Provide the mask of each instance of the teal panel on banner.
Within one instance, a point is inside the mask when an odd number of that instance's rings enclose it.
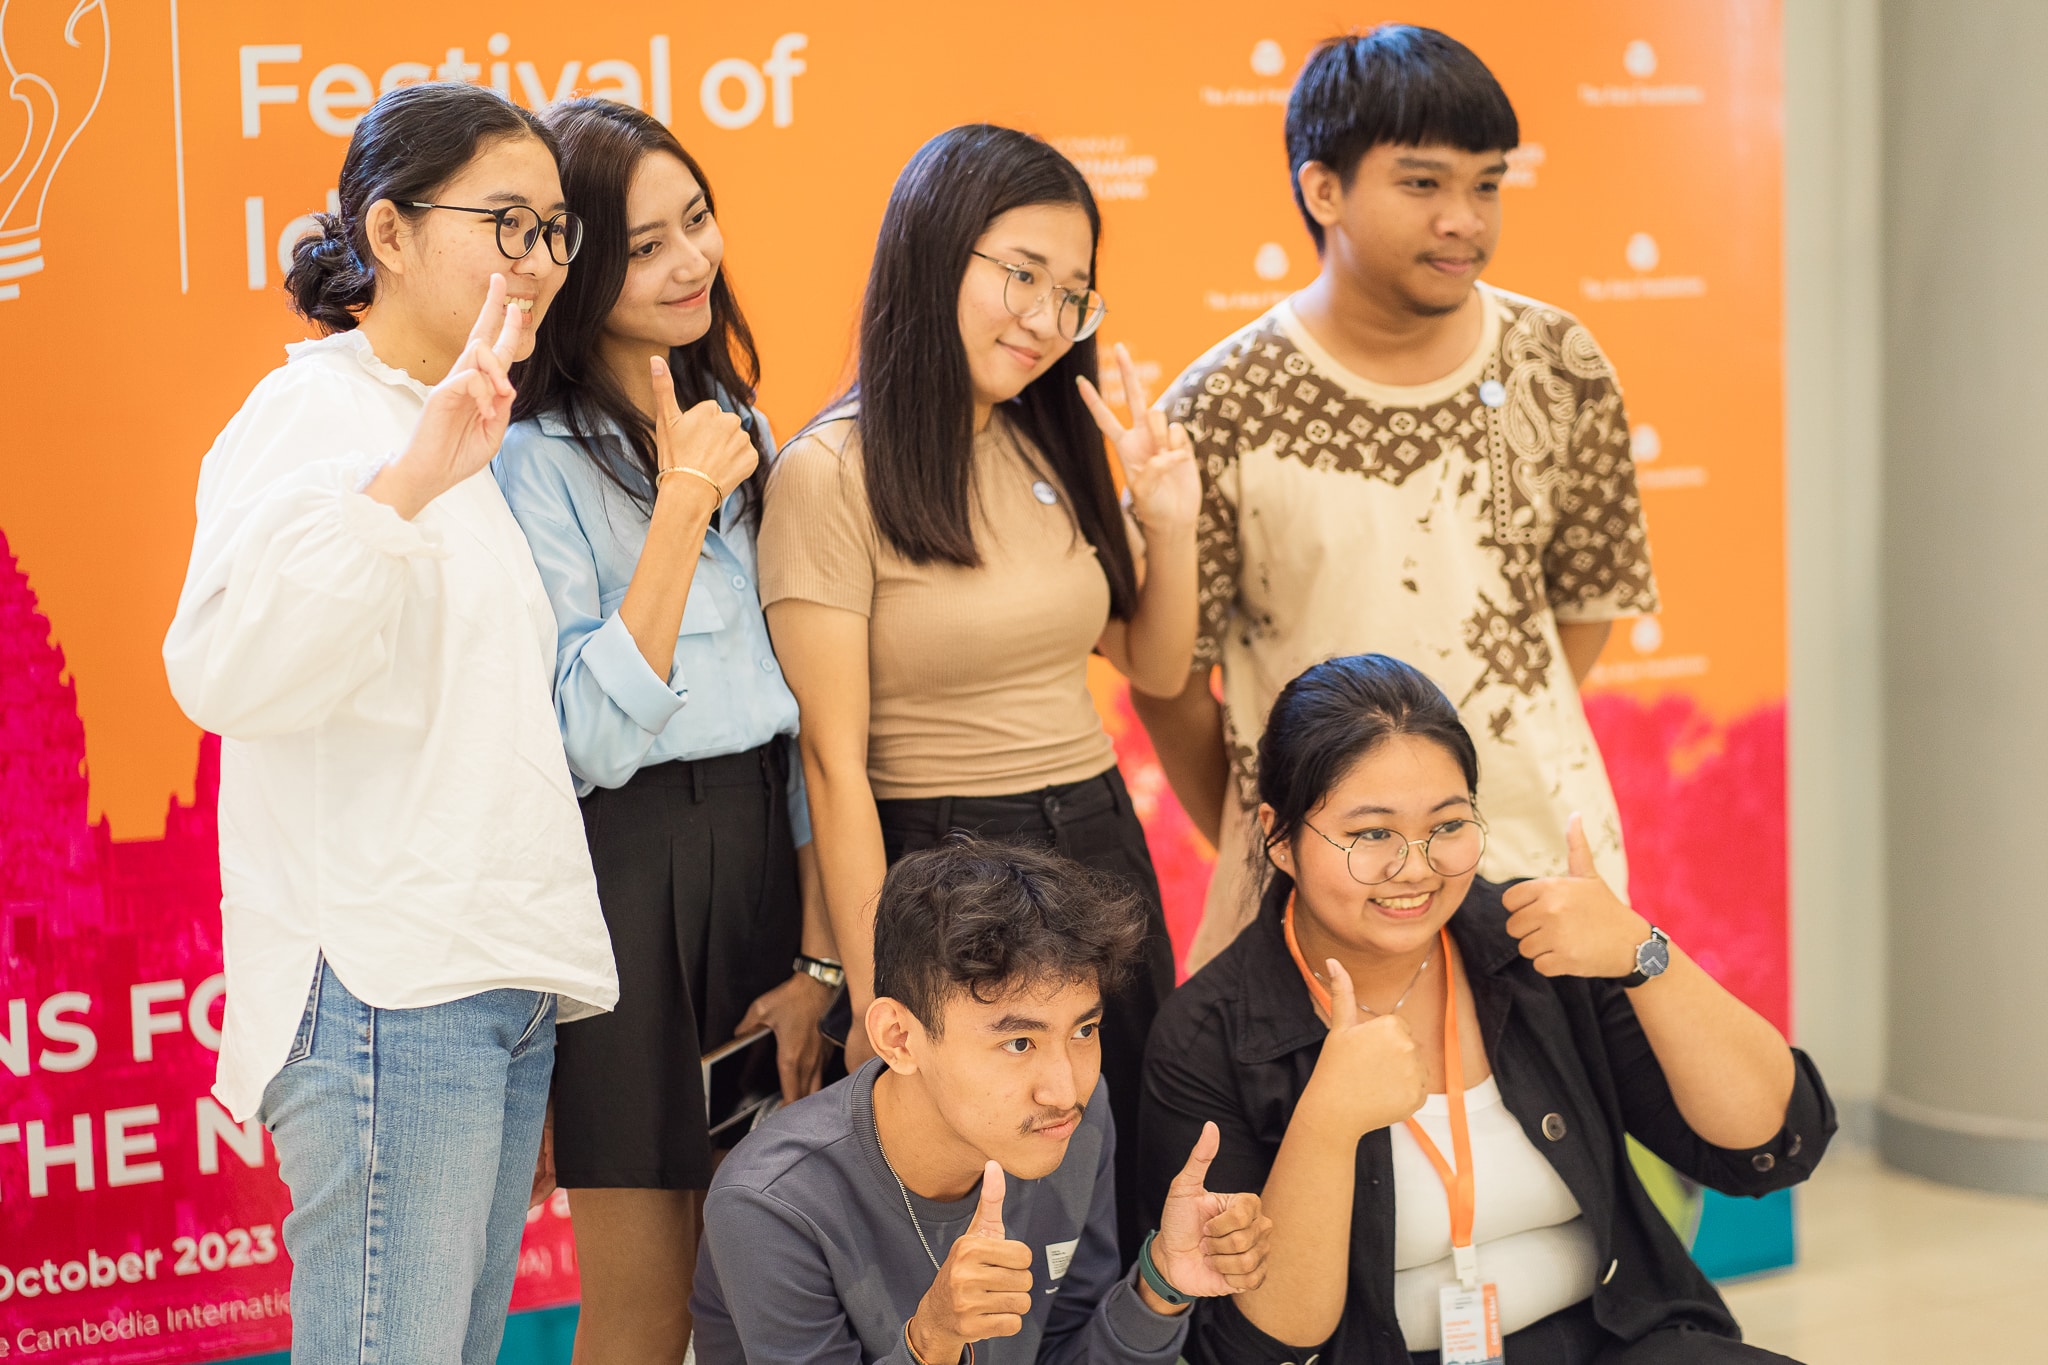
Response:
[[[567,1365],[571,1355],[578,1310],[574,1304],[561,1307],[513,1314],[508,1318],[505,1336],[498,1357],[498,1365]],[[289,1353],[274,1353],[238,1359],[231,1365],[289,1365]]]
[[[1730,1197],[1711,1190],[1705,1192],[1700,1224],[1692,1248],[1693,1257],[1709,1278],[1724,1280],[1787,1268],[1796,1261],[1793,1192],[1787,1188],[1758,1199]]]

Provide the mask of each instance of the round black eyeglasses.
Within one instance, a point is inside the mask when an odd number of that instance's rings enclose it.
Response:
[[[491,217],[496,220],[497,246],[503,256],[514,261],[525,258],[545,236],[549,256],[558,264],[569,265],[579,252],[584,232],[582,219],[565,210],[545,219],[534,209],[524,205],[490,208],[459,206],[410,201],[408,207],[463,212]]]

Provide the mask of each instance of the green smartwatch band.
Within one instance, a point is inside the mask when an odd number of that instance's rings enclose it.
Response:
[[[1170,1305],[1177,1307],[1192,1303],[1196,1296],[1186,1294],[1174,1288],[1158,1270],[1152,1258],[1151,1246],[1158,1233],[1154,1230],[1149,1232],[1142,1245],[1137,1261],[1139,1272],[1145,1284]]]

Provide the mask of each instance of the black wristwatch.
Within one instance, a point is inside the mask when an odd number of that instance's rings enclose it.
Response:
[[[837,989],[844,983],[845,975],[843,964],[832,960],[799,953],[792,963],[792,971],[810,976],[831,989]]]
[[[1652,925],[1650,937],[1637,947],[1635,955],[1635,971],[1619,980],[1624,988],[1635,988],[1662,974],[1668,968],[1670,960],[1670,938],[1660,929]]]

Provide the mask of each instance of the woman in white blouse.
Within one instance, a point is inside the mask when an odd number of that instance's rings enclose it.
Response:
[[[555,623],[524,538],[488,472],[514,399],[506,367],[521,358],[581,239],[580,223],[564,211],[553,142],[532,116],[484,87],[427,83],[386,94],[358,123],[341,172],[338,211],[296,247],[288,282],[295,308],[328,335],[293,346],[226,428],[201,466],[193,558],[164,652],[172,690],[189,717],[224,736],[220,801],[227,1014],[216,1092],[238,1120],[257,1113],[272,1131],[294,1207],[283,1232],[291,1260],[296,1359],[492,1361],[500,1341],[542,1129],[557,1019],[610,1009],[618,992],[577,808],[551,705]]]

